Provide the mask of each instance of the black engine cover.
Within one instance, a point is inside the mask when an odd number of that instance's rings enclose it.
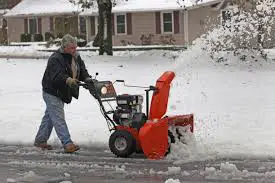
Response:
[[[140,95],[132,95],[124,94],[122,95],[118,95],[116,98],[118,106],[119,106],[123,105],[121,106],[127,105],[131,106],[133,105],[142,104],[143,100],[143,97]]]

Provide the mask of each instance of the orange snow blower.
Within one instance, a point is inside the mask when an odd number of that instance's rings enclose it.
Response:
[[[124,80],[117,80],[114,82],[123,82],[125,86],[132,87],[145,88],[146,94],[146,114],[142,112],[143,95],[133,95],[125,94],[117,95],[112,82],[110,81],[100,81],[93,79],[85,83],[79,83],[90,92],[98,102],[102,113],[107,122],[110,131],[113,131],[109,139],[109,147],[112,153],[119,157],[128,157],[134,153],[143,152],[148,159],[161,159],[165,157],[165,155],[169,153],[171,143],[175,143],[175,138],[179,138],[182,134],[178,134],[179,137],[175,137],[172,132],[169,131],[169,127],[187,127],[192,133],[194,129],[193,114],[169,116],[165,116],[167,109],[168,100],[170,88],[170,85],[175,76],[175,73],[171,71],[165,71],[158,79],[155,86],[143,87],[137,86],[125,85]],[[153,94],[151,100],[151,104],[149,107],[149,95],[152,90]],[[110,110],[106,110],[104,103],[109,103]],[[109,102],[115,102],[115,110],[111,103]]]

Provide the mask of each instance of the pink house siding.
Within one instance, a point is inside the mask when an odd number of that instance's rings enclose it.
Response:
[[[129,20],[127,20],[126,29],[126,34],[113,34],[113,45],[133,44],[140,45],[142,44],[141,37],[143,35],[147,36],[151,35],[151,44],[161,44],[168,41],[169,37],[174,39],[174,44],[179,45],[183,45],[191,42],[205,32],[210,29],[210,25],[213,26],[213,24],[219,23],[218,19],[219,11],[214,8],[210,6],[207,6],[188,10],[183,10],[148,12],[139,12],[131,13],[131,16],[125,13],[126,17],[131,17],[131,26],[129,26]],[[162,12],[168,12],[173,14],[173,33],[163,33],[162,28]],[[93,27],[94,24],[96,26],[93,16],[88,16],[87,21],[87,27],[89,27],[87,34],[88,41],[92,41],[95,38],[94,31],[96,28]],[[127,29],[131,28],[130,33]],[[97,19],[97,17],[94,18]]]
[[[161,44],[161,40],[160,42],[162,36],[167,36],[171,35],[175,40],[175,44],[183,44],[185,43],[184,38],[184,34],[183,26],[179,26],[178,31],[180,32],[176,34],[163,34],[158,32],[156,24],[158,23],[156,20],[156,12],[142,12],[140,13],[132,13],[132,35],[117,35],[113,36],[113,44],[116,45],[122,45],[121,41],[124,40],[127,42],[139,45],[141,44],[141,36],[144,35],[149,36],[150,34],[153,35],[152,40],[152,44]],[[183,21],[183,13],[179,12],[178,14],[179,16],[178,17],[179,25],[181,25]],[[172,13],[174,12],[172,11],[168,11]]]
[[[8,19],[7,17],[8,27],[8,34],[9,42],[20,42],[20,36],[21,34],[26,32],[28,28],[26,22],[27,19],[23,17],[13,18],[15,17],[9,17]],[[45,32],[48,32],[50,29],[50,21],[49,17],[40,17],[41,19],[41,23],[38,23],[38,31],[38,32],[42,31],[41,32],[44,38]]]
[[[219,20],[218,15],[219,17],[219,11],[216,10],[210,6],[208,6],[204,7],[190,10],[188,12],[188,36],[189,42],[193,41],[194,40],[204,33],[205,33],[212,27],[218,23],[220,23]]]
[[[8,27],[8,41],[11,42],[20,42],[20,37],[21,33],[24,33],[24,19],[20,18],[9,18],[7,19]]]

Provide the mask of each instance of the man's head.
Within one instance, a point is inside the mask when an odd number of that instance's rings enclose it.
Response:
[[[68,34],[65,34],[67,35],[63,36],[61,43],[61,44],[62,49],[63,47],[64,53],[70,54],[74,56],[76,52],[77,42],[75,38]]]

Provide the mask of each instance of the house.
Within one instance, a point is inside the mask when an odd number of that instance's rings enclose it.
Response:
[[[20,2],[22,0],[4,0],[0,1],[0,29],[1,27],[0,36],[0,43],[2,44],[6,44],[8,39],[7,36],[7,22],[5,18],[4,19],[4,14],[5,14],[12,8]]]
[[[9,42],[32,41],[38,41],[47,40],[52,35],[61,37],[64,33],[69,33],[76,36],[78,33],[78,15],[81,10],[78,6],[74,5],[67,0],[24,0],[4,15],[6,17],[8,26],[8,34]]]
[[[222,0],[203,0],[194,5],[191,0],[127,0],[129,1],[119,3],[112,9],[113,15],[113,45],[121,45],[134,44],[138,45],[161,44],[173,44],[180,45],[189,43],[216,24],[221,23],[218,17],[220,14],[220,10],[216,8]],[[69,33],[75,36],[83,36],[89,41],[93,40],[97,32],[98,17],[97,12],[97,8],[93,8],[82,10],[79,6],[74,5],[67,0],[24,0],[4,15],[7,18],[9,42],[32,41],[42,41],[36,37],[42,35],[42,40],[47,40],[52,35],[56,37]]]
[[[203,0],[194,5],[191,0],[146,0],[130,0],[118,4],[112,9],[113,17],[113,45],[120,45],[134,44],[138,45],[161,44],[173,44],[180,45],[189,43],[208,30],[214,24],[220,22],[218,18],[220,11],[216,7],[222,1],[218,0]],[[89,8],[80,13],[80,19],[85,19],[81,22],[86,22],[86,26],[81,29],[81,34],[86,34],[86,38],[88,41],[92,41],[97,33],[98,17],[97,8]]]

